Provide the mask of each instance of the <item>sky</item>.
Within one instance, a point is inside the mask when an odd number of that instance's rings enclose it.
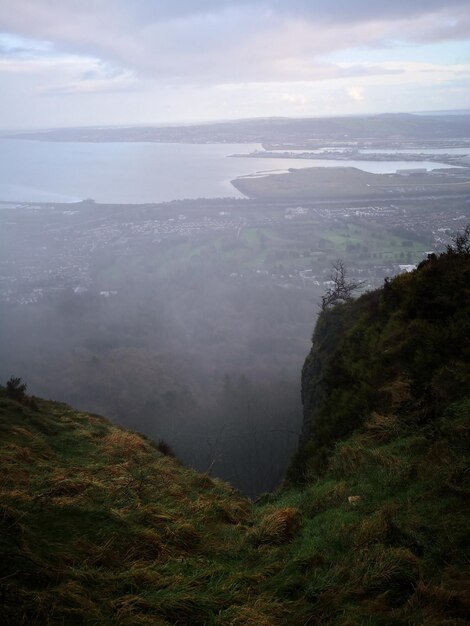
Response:
[[[302,117],[412,111],[470,109],[470,0],[231,0],[0,0],[0,127],[4,129],[39,128],[93,125],[163,124],[254,117],[285,116]]]

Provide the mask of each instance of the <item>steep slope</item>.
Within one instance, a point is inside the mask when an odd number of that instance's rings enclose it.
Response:
[[[117,428],[103,418],[74,411],[66,405],[38,400],[33,401],[33,408],[7,398],[3,389],[0,398],[1,457],[2,475],[0,521],[2,526],[0,569],[1,598],[0,621],[4,624],[122,624],[215,623],[215,616],[236,603],[243,608],[251,571],[243,566],[240,554],[242,531],[249,519],[250,505],[226,485],[183,467],[174,459],[159,452],[151,442],[136,434]]]
[[[372,411],[404,417],[409,424],[428,425],[452,402],[467,398],[470,388],[470,255],[451,252],[437,257],[433,255],[421,264],[416,272],[403,274],[386,283],[382,289],[368,293],[357,300],[327,309],[319,317],[312,340],[312,349],[304,365],[302,376],[302,397],[304,409],[303,439],[308,441],[301,452],[307,463],[304,468],[297,467],[297,479],[302,480],[298,472],[321,472],[325,459],[336,442],[351,433],[369,418]]]
[[[470,623],[469,485],[470,383],[470,254],[453,251],[422,263],[418,270],[387,282],[383,289],[321,313],[314,335],[312,352],[306,360],[302,382],[305,417],[304,439],[283,489],[255,505],[239,497],[229,486],[181,466],[140,435],[119,429],[100,417],[74,411],[63,404],[7,398],[6,390],[0,389],[1,476],[0,619],[7,624],[54,624],[309,625],[457,626]]]

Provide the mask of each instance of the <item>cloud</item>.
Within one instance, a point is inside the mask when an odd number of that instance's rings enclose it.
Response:
[[[294,105],[299,105],[303,106],[308,103],[308,99],[304,95],[295,93],[292,94],[288,93],[284,93],[280,95],[280,99],[284,102]]]
[[[52,43],[48,41],[36,40],[19,36],[15,34],[7,33],[0,33],[0,56],[5,57],[19,57],[44,54],[52,51],[53,47]]]
[[[360,102],[364,100],[364,95],[363,88],[359,87],[352,87],[347,90],[348,95],[353,101]]]
[[[21,114],[22,125],[30,125],[35,115],[36,125],[91,123],[125,123],[267,115],[309,115],[372,110],[395,110],[401,97],[404,108],[424,109],[430,102],[441,108],[470,106],[464,88],[443,107],[446,89],[468,76],[467,60],[470,36],[470,2],[463,0],[264,0],[0,0],[0,71],[2,83],[0,98],[3,124],[15,125]]]
[[[27,46],[2,46],[6,38],[0,37],[0,75],[25,75],[39,80],[32,90],[35,94],[54,95],[119,92],[141,89],[141,86],[133,73],[112,64],[103,62],[99,59],[82,55],[64,54],[57,54],[48,46],[37,46],[35,42],[28,42]]]
[[[140,84],[135,78],[132,72],[125,71],[113,72],[99,72],[92,70],[86,70],[79,79],[65,80],[58,85],[46,86],[40,89],[39,92],[45,95],[69,95],[125,92],[142,90]]]
[[[321,57],[330,53],[358,46],[394,46],[398,40],[406,42],[440,41],[470,36],[470,4],[462,0],[416,0],[412,2],[401,0],[332,0],[320,2],[305,0],[143,0],[136,2],[125,0],[96,0],[92,3],[80,0],[15,0],[15,10],[11,10],[11,0],[0,0],[0,28],[23,39],[23,56],[26,52],[28,41],[45,42],[60,54],[82,55],[99,59],[145,79],[163,80],[175,83],[201,83],[315,80],[323,80],[329,72],[329,77],[341,76],[341,69],[321,62]]]

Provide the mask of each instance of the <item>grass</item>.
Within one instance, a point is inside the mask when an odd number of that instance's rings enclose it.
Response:
[[[352,200],[356,198],[373,200],[394,192],[399,195],[405,190],[414,193],[417,187],[420,191],[425,190],[432,194],[452,190],[459,194],[468,191],[470,180],[460,181],[456,184],[454,179],[445,175],[429,175],[424,177],[420,175],[398,176],[387,174],[377,174],[366,172],[354,167],[310,167],[298,169],[291,168],[288,173],[276,174],[260,177],[252,177],[246,176],[235,179],[232,183],[238,190],[248,197],[259,199],[297,202],[306,199]]]
[[[0,495],[2,622],[22,624],[317,624],[466,624],[468,615],[468,477],[469,400],[453,404],[433,425],[425,428],[407,424],[392,415],[373,414],[362,430],[337,446],[324,477],[299,488],[290,487],[270,497],[265,504],[255,505],[239,496],[227,485],[181,466],[173,457],[162,454],[147,439],[109,424],[106,420],[75,411],[66,406],[38,400],[37,412],[6,398],[3,390],[0,395],[2,443],[0,460],[3,470]]]
[[[105,420],[74,411],[64,405],[38,401],[39,411],[33,411],[8,399],[1,393],[2,461],[3,469],[1,491],[3,537],[2,582],[6,603],[3,610],[6,623],[121,623],[145,623],[145,617],[150,610],[156,623],[204,623],[211,612],[218,614],[217,603],[224,607],[232,596],[216,592],[221,580],[229,578],[232,570],[220,570],[219,561],[231,561],[238,548],[236,538],[249,514],[250,504],[235,495],[230,487],[184,468],[173,458],[159,453],[151,443],[138,435],[115,427]],[[206,598],[197,591],[212,581],[214,569],[220,572]],[[20,588],[23,600],[21,610],[15,600]]]
[[[322,237],[334,246],[335,253],[343,258],[349,256],[360,258],[362,253],[366,252],[379,262],[380,260],[401,263],[415,263],[422,260],[427,248],[423,243],[409,239],[405,239],[389,232],[385,235],[377,233],[364,226],[341,224],[329,230],[325,229],[322,233]]]
[[[229,230],[194,233],[189,237],[175,235],[159,243],[147,242],[130,254],[103,256],[96,268],[97,282],[103,290],[115,290],[121,293],[123,284],[134,284],[137,276],[147,279],[150,275],[174,285],[194,273],[212,273],[225,281],[232,273],[243,274],[245,279],[258,271],[279,275],[297,275],[299,270],[312,269],[317,276],[322,276],[330,267],[330,263],[340,257],[355,267],[371,268],[392,262],[405,264],[419,262],[428,246],[412,238],[406,240],[390,231],[386,233],[376,231],[375,227],[365,221],[361,224],[349,224],[338,222],[331,226],[312,214],[291,221],[283,219],[283,209],[275,216],[281,220],[276,224],[252,226]]]

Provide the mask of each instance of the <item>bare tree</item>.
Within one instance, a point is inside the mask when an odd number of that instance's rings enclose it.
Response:
[[[447,254],[455,254],[470,255],[470,223],[462,230],[456,233],[452,238],[452,244],[447,246]]]
[[[337,260],[332,265],[332,272],[330,275],[330,281],[333,283],[322,297],[321,309],[324,310],[330,307],[338,304],[347,302],[352,300],[354,291],[361,287],[362,282],[349,280],[347,278],[347,271],[344,262],[341,260]]]

